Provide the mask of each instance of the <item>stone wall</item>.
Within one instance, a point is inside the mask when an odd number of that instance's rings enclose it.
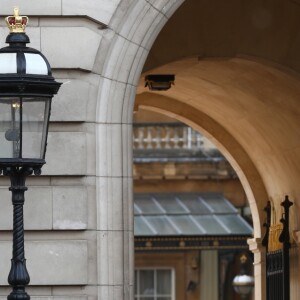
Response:
[[[99,254],[101,244],[98,229],[99,216],[98,212],[99,202],[96,192],[96,112],[98,92],[101,76],[93,71],[95,61],[106,26],[120,1],[91,1],[87,7],[83,1],[49,1],[18,1],[21,15],[28,15],[30,19],[27,33],[31,41],[28,46],[38,49],[48,58],[56,80],[63,83],[58,95],[54,97],[53,102],[46,157],[47,164],[42,168],[42,176],[27,178],[28,190],[25,194],[25,254],[27,261],[27,266],[31,279],[30,285],[27,290],[33,299],[50,300],[72,300],[103,299],[98,291],[99,282],[98,265],[107,260],[109,255]],[[9,179],[1,177],[0,182],[0,198],[2,204],[0,214],[0,270],[0,299],[5,299],[10,290],[7,283],[7,277],[10,267],[12,241],[12,215],[11,194],[8,190]],[[11,0],[2,2],[2,14],[11,15],[13,11]],[[2,48],[8,32],[3,19],[0,29],[0,43]],[[121,249],[121,245],[111,245]]]

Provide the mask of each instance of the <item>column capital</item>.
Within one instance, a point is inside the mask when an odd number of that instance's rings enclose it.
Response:
[[[262,243],[262,239],[260,238],[251,238],[247,240],[247,242],[249,246],[249,250],[254,253],[259,252],[261,252],[264,247],[263,247]]]

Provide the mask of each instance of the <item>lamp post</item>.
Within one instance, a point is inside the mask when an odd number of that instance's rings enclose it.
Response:
[[[236,293],[243,299],[247,299],[247,298],[251,293],[253,289],[254,285],[254,280],[253,276],[247,275],[246,272],[246,266],[247,258],[245,254],[240,257],[240,273],[234,277],[233,282],[233,286]]]
[[[55,81],[52,75],[50,66],[46,58],[39,51],[25,46],[31,41],[24,31],[28,22],[28,17],[19,16],[19,10],[15,7],[14,15],[6,18],[6,22],[10,30],[10,34],[5,38],[9,46],[0,49],[0,172],[5,176],[10,176],[11,185],[9,189],[12,193],[13,215],[13,248],[11,264],[11,269],[8,276],[8,281],[12,288],[12,292],[8,295],[7,300],[29,300],[30,296],[25,291],[25,287],[29,284],[30,278],[26,268],[24,248],[23,206],[25,201],[24,194],[27,189],[25,185],[26,177],[33,174],[40,175],[42,167],[45,163],[45,157],[51,102],[53,95],[57,93],[61,84]]]

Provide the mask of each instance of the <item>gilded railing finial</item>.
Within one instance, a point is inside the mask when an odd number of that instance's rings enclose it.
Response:
[[[9,28],[11,33],[24,33],[25,31],[25,29],[29,19],[27,16],[20,16],[19,13],[19,9],[20,8],[16,7],[14,9],[14,16],[9,16],[5,18],[8,28]]]

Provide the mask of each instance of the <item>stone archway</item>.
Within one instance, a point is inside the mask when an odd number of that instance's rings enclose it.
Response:
[[[291,197],[296,197],[298,193],[296,188],[297,184],[293,179],[299,176],[298,170],[292,166],[290,160],[296,158],[299,121],[299,110],[297,104],[300,93],[299,78],[295,75],[287,71],[283,71],[273,66],[247,59],[236,58],[228,59],[211,59],[198,61],[198,58],[189,58],[165,65],[152,71],[154,73],[166,73],[166,71],[176,74],[175,87],[166,93],[166,97],[161,98],[161,94],[148,92],[140,86],[138,90],[138,98],[146,104],[160,100],[163,107],[177,110],[176,114],[186,119],[194,120],[205,125],[199,125],[219,140],[226,138],[222,130],[231,135],[245,152],[257,171],[255,182],[260,178],[261,186],[265,187],[268,197],[278,206],[284,197],[285,193],[290,193]],[[236,161],[241,160],[243,156],[233,142],[227,149],[233,157],[236,150],[238,154],[234,157]],[[204,118],[199,112],[210,118],[220,125],[222,129],[219,133],[213,125]],[[265,203],[266,199],[257,197],[258,209],[262,209],[259,202]],[[297,226],[298,220],[294,213],[293,218],[294,225]],[[171,99],[176,99],[173,103]]]
[[[256,288],[255,299],[260,299],[264,297],[263,279],[264,269],[262,254],[259,244],[259,240],[262,236],[261,227],[264,219],[263,210],[267,199],[271,199],[278,210],[285,191],[292,193],[296,185],[289,180],[284,180],[276,171],[282,162],[282,157],[287,148],[291,147],[292,152],[294,141],[290,141],[298,135],[296,128],[299,124],[297,111],[286,111],[283,115],[281,104],[283,98],[291,107],[295,106],[300,93],[298,77],[274,67],[251,60],[239,59],[213,59],[200,61],[196,58],[190,58],[165,65],[152,71],[152,73],[166,73],[166,71],[176,74],[176,81],[175,86],[165,94],[157,92],[149,92],[140,85],[136,101],[136,108],[150,109],[166,114],[205,132],[223,151],[237,172],[242,183],[250,203],[254,224],[254,240],[249,242],[250,248],[255,253],[255,260]],[[290,168],[290,164],[283,164],[280,169],[287,174],[295,172],[295,177],[298,171]],[[297,218],[294,213],[293,220],[293,228],[297,228]],[[273,156],[270,162],[268,155]],[[279,161],[275,164],[274,159]],[[274,145],[274,149],[269,145]],[[257,153],[261,151],[261,156]]]
[[[157,36],[176,9],[185,1],[152,2],[148,1],[121,2],[109,24],[109,29],[102,38],[94,66],[94,72],[101,75],[96,113],[97,183],[98,190],[104,192],[105,198],[97,193],[99,208],[109,213],[103,216],[98,229],[100,233],[98,242],[100,251],[108,255],[107,250],[114,244],[121,246],[110,252],[110,259],[99,265],[99,283],[104,299],[108,295],[122,299],[131,299],[133,295],[133,232],[131,203],[132,205],[131,134],[132,114],[137,84],[146,59]],[[235,97],[227,98],[227,105],[222,104],[222,96],[210,95],[209,99],[215,99],[210,106],[211,112],[207,111],[203,99],[196,108],[205,113],[233,136],[244,151],[245,145],[251,135],[259,137],[256,146],[247,155],[254,166],[253,179],[259,173],[267,194],[278,205],[284,193],[290,193],[293,198],[300,194],[296,183],[300,172],[293,166],[294,158],[299,161],[298,127],[297,117],[299,113],[295,100],[299,95],[297,76],[272,68],[261,69],[258,64],[243,60],[244,71],[236,77],[237,84],[240,75],[248,84],[241,89],[234,89]],[[274,87],[278,88],[279,94],[273,93],[272,97],[265,98],[266,94],[255,93],[254,87],[263,83],[266,74],[271,74],[272,79],[268,81],[264,92],[270,91]],[[209,86],[217,86],[207,77],[200,80],[202,90],[213,91]],[[234,104],[239,96],[250,101],[254,99],[258,100],[252,108],[247,106],[247,102]],[[231,88],[218,86],[217,91],[228,92]],[[254,33],[251,37],[256,38],[255,28],[246,28],[248,33]],[[226,73],[219,73],[225,78],[231,74],[229,67]],[[233,51],[224,55],[235,56],[240,52]],[[188,104],[193,104],[193,95],[186,100]],[[263,297],[260,290],[256,295],[257,300]],[[247,78],[249,72],[260,76]],[[251,118],[245,118],[249,108],[251,113]],[[268,157],[267,169],[262,163]],[[227,110],[225,115],[221,113],[220,108]],[[218,49],[218,56],[222,56],[222,49]],[[239,105],[241,110],[230,109]],[[223,63],[215,64],[217,70]],[[251,122],[255,122],[258,127],[252,126]],[[294,213],[295,230],[297,221]],[[287,180],[288,173],[293,180]],[[264,156],[265,149],[270,155]],[[281,99],[289,99],[287,104]],[[123,270],[116,274],[115,269]],[[278,170],[284,165],[283,172]],[[229,123],[221,117],[227,117]],[[276,33],[276,26],[271,30]],[[261,57],[268,58],[266,53]],[[247,52],[247,44],[243,49]],[[260,118],[254,117],[256,112]],[[260,199],[261,203],[268,199]],[[280,111],[287,113],[283,116]],[[234,125],[238,130],[234,132]],[[268,172],[274,176],[267,176]],[[112,193],[118,189],[119,193]],[[267,143],[269,137],[273,138]],[[118,205],[111,205],[107,203],[113,203]],[[168,72],[173,72],[171,67]],[[290,134],[285,136],[285,131]],[[273,114],[276,118],[272,120]]]

